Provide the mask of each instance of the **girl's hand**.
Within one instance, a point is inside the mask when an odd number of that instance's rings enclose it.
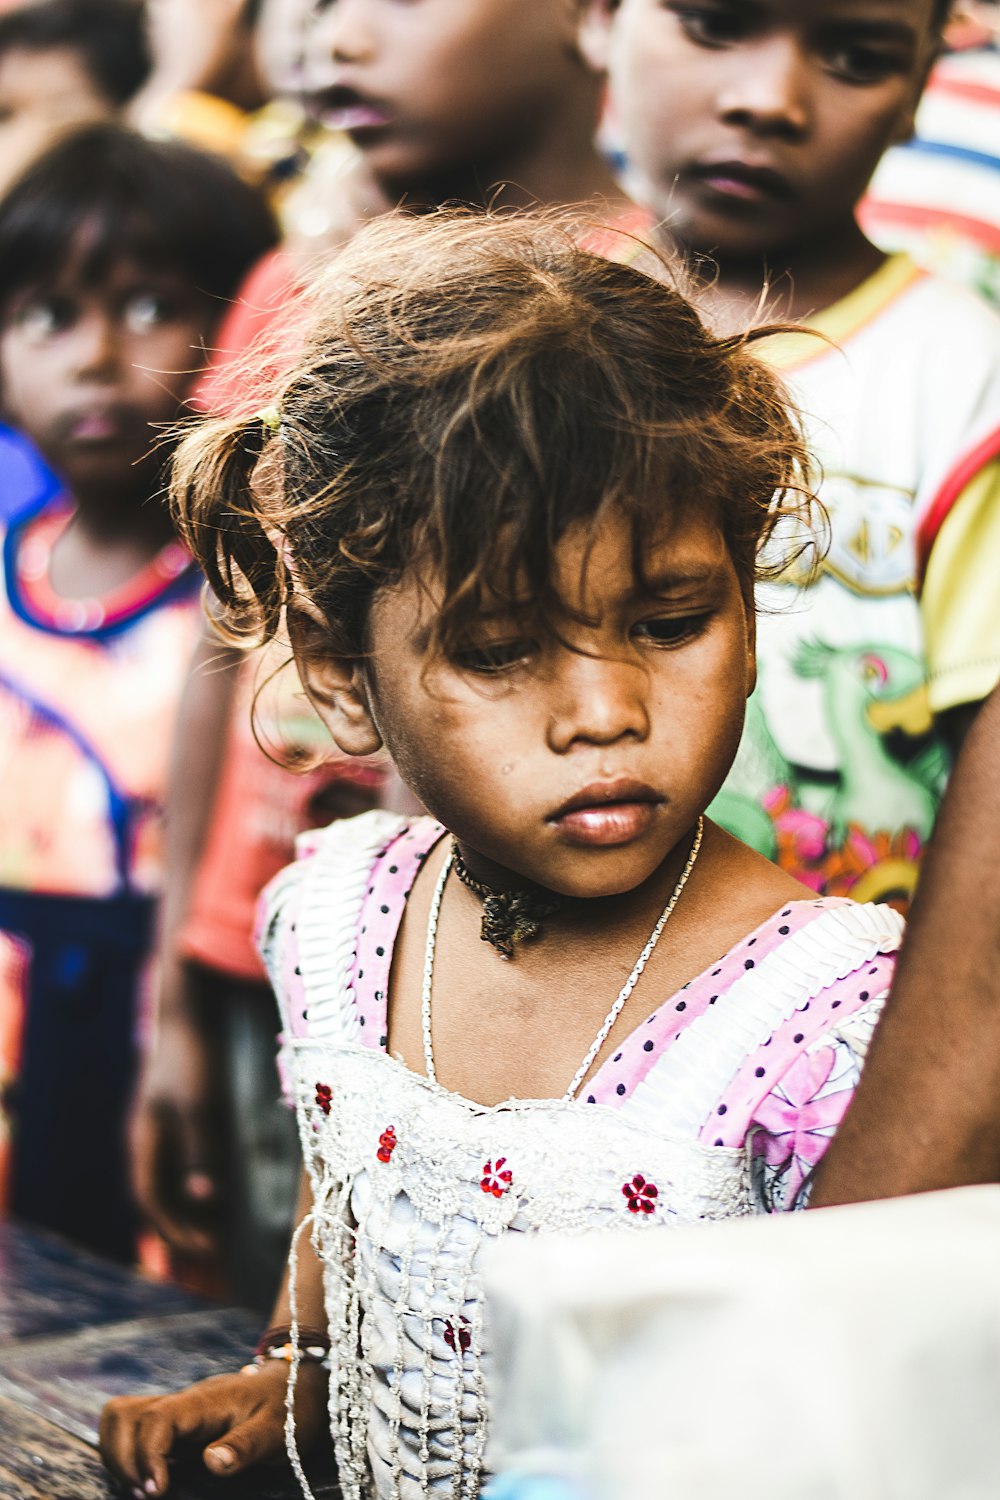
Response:
[[[111,1400],[103,1410],[100,1426],[100,1446],[103,1459],[113,1476],[140,1500],[165,1495],[169,1487],[168,1460],[184,1447],[203,1446],[202,1459],[212,1475],[224,1477],[281,1458],[284,1453],[285,1398],[288,1367],[283,1361],[269,1361],[253,1375],[229,1374],[210,1378],[177,1393],[153,1397],[124,1397]],[[306,1449],[321,1432],[326,1405],[327,1374],[321,1366],[304,1362],[299,1368],[296,1392],[296,1426],[301,1449]]]

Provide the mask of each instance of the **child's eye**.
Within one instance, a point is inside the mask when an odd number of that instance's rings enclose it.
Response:
[[[727,46],[739,41],[746,35],[749,28],[747,18],[728,6],[701,6],[672,3],[669,7],[674,13],[683,31],[688,38],[703,46]]]
[[[454,663],[459,669],[485,675],[497,675],[525,661],[533,651],[533,644],[525,639],[466,646],[455,653]]]
[[[860,85],[876,84],[897,73],[906,70],[907,65],[903,59],[893,53],[860,43],[853,43],[847,40],[831,45],[826,49],[825,64],[829,71],[849,83]]]
[[[73,305],[66,299],[38,297],[25,302],[18,311],[15,319],[16,325],[32,341],[40,343],[71,327],[74,317]]]
[[[700,614],[657,618],[638,622],[632,633],[659,646],[673,646],[682,644],[702,633],[711,618],[710,611]]]
[[[158,326],[170,318],[174,310],[168,299],[161,295],[150,291],[134,293],[127,301],[124,311],[124,320],[130,332],[141,333]]]

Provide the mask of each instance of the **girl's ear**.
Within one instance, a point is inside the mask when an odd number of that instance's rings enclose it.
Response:
[[[619,7],[619,0],[582,0],[578,24],[578,45],[583,56],[592,69],[601,73],[607,72],[609,63],[611,31],[615,15]]]
[[[363,663],[334,657],[329,654],[329,635],[323,618],[307,603],[297,600],[286,611],[288,633],[300,678],[310,701],[341,751],[350,756],[364,756],[376,753],[383,745],[371,711]]]

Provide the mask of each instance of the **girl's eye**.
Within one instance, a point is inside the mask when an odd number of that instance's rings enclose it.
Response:
[[[173,308],[167,299],[161,295],[150,291],[134,293],[125,304],[124,321],[130,332],[142,333],[158,326],[168,320],[173,315]]]
[[[533,651],[532,642],[525,640],[514,640],[507,642],[491,642],[478,646],[469,646],[461,649],[455,654],[454,661],[459,669],[483,675],[497,675],[525,661]]]
[[[679,4],[670,5],[685,35],[691,40],[702,46],[719,47],[730,45],[744,39],[749,29],[748,19],[730,6],[706,6]]]
[[[16,326],[34,342],[40,343],[71,327],[74,317],[73,305],[66,299],[38,297],[25,302],[16,314]]]
[[[711,619],[710,611],[702,614],[657,618],[639,622],[634,628],[634,633],[641,639],[645,639],[656,645],[663,646],[681,645],[701,634]]]

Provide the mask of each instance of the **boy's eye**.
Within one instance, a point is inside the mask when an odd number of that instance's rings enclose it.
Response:
[[[66,299],[37,297],[22,304],[15,317],[16,326],[31,340],[40,343],[71,327],[74,317],[74,306]]]
[[[826,50],[825,65],[830,71],[849,83],[864,85],[879,83],[894,74],[907,70],[908,64],[904,59],[890,52],[873,47],[865,43],[844,40],[829,45]]]
[[[149,291],[142,291],[131,295],[124,307],[124,321],[130,332],[141,333],[158,326],[170,318],[174,310],[168,299],[160,294]]]
[[[510,640],[465,646],[455,653],[454,662],[459,669],[485,675],[492,675],[501,673],[526,660],[533,652],[533,644],[526,640]]]
[[[711,617],[710,611],[699,614],[656,618],[642,621],[635,626],[633,633],[642,639],[646,639],[656,645],[667,646],[680,645],[702,633],[708,624]]]
[[[669,7],[673,12],[686,36],[700,45],[707,46],[727,46],[739,41],[745,37],[749,29],[749,19],[728,5],[712,6],[671,3]]]

